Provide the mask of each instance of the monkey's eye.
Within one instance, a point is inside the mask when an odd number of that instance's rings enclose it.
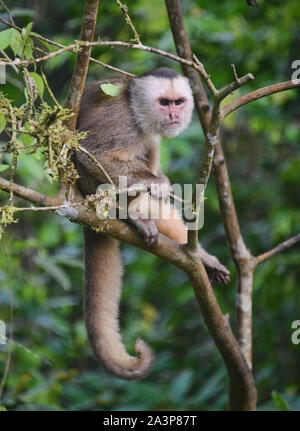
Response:
[[[183,99],[176,99],[175,101],[175,105],[181,105],[183,103]]]
[[[163,106],[168,106],[169,104],[169,100],[167,99],[160,99],[159,103]]]

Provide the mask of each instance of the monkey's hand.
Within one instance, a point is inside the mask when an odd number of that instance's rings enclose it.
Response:
[[[143,238],[147,245],[152,245],[156,243],[158,238],[158,230],[156,225],[154,221],[150,219],[136,219],[128,218],[128,221],[135,226],[140,236]]]
[[[202,262],[205,267],[210,280],[213,284],[227,284],[230,279],[230,273],[226,267],[220,263],[216,256],[211,255],[199,245],[199,252]]]
[[[149,188],[149,189],[151,196],[157,199],[163,199],[165,200],[169,195],[170,190],[170,186],[166,183],[153,183]]]
[[[167,177],[163,176],[155,178],[153,178],[146,181],[145,180],[145,184],[152,197],[156,199],[161,199],[165,200],[168,197],[171,190],[170,183]]]

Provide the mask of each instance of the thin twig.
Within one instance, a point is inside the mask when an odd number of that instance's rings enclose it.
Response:
[[[290,80],[292,81],[288,81],[267,86],[246,94],[242,96],[225,106],[222,110],[222,117],[224,118],[234,111],[243,106],[251,102],[276,93],[293,89],[300,87],[300,82],[294,81]]]
[[[136,30],[130,17],[128,13],[128,6],[123,4],[122,4],[120,0],[116,0],[116,2],[122,11],[125,17],[126,22],[131,28],[134,34],[134,39],[138,44],[142,44],[141,43],[139,35]]]
[[[162,56],[169,58],[175,61],[180,63],[185,64],[193,68],[199,72],[203,70],[193,61],[185,59],[165,51],[149,46],[136,44],[128,42],[116,41],[98,41],[96,42],[88,43],[87,46],[99,46],[118,47],[122,47],[130,49],[135,49],[155,53]]]
[[[196,56],[197,55],[193,54],[192,58],[198,66],[198,69],[201,74],[201,75],[206,82],[208,87],[210,90],[213,96],[217,96],[218,95],[218,91],[215,87],[213,83],[210,78],[210,75],[208,75],[203,65]]]
[[[2,48],[0,51],[3,56],[9,61],[13,61],[11,59]],[[16,73],[19,73],[19,70],[17,66],[15,65],[10,66],[15,70]]]
[[[10,10],[7,6],[3,0],[0,0],[0,3],[7,13],[12,24],[15,25],[15,23]]]
[[[239,87],[240,85],[240,81],[237,74],[236,69],[234,64],[231,64],[231,67],[233,70],[234,77],[236,82]]]
[[[282,252],[300,242],[300,233],[284,241],[272,249],[256,257],[256,264],[260,264],[264,262],[274,256]]]
[[[119,73],[129,76],[136,76],[133,74],[118,68],[102,62],[92,57],[90,57],[90,61],[100,65],[101,66],[116,72]],[[53,41],[34,32],[30,32],[29,35],[34,38],[45,42],[53,46],[55,46],[59,48],[66,48],[63,44]],[[12,28],[14,28],[19,31],[23,29],[19,27],[10,23],[2,18],[0,18],[0,22]],[[70,50],[73,54],[77,54],[77,49]]]
[[[114,185],[114,183],[109,175],[103,167],[95,157],[83,147],[79,145],[78,148],[78,149],[89,157],[97,166],[101,171],[106,178],[110,184]]]
[[[230,94],[239,88],[243,86],[249,82],[250,81],[254,79],[254,75],[251,73],[249,73],[240,78],[236,77],[235,81],[231,83],[230,84],[219,91],[219,95],[220,100],[222,100]]]
[[[0,65],[26,65],[38,63],[48,60],[58,55],[63,54],[71,50],[75,49],[77,45],[73,44],[71,45],[63,48],[48,54],[42,57],[40,57],[33,59],[26,60],[22,60],[18,58],[14,60],[6,61],[2,59],[0,59]]]
[[[40,71],[42,78],[46,88],[47,88],[49,94],[56,106],[60,108],[61,109],[63,109],[59,102],[57,100],[48,83],[46,76],[41,67]]]
[[[79,202],[71,203],[66,204],[50,206],[40,207],[36,207],[32,206],[28,207],[13,207],[13,211],[15,212],[32,211],[36,212],[39,211],[52,211],[60,209],[64,209],[66,208],[79,206],[83,204],[83,201]],[[0,207],[0,214],[3,209],[3,207]]]

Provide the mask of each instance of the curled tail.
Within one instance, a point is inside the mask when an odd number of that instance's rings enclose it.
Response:
[[[88,337],[95,354],[108,371],[117,377],[125,379],[138,379],[144,377],[151,369],[154,357],[151,350],[142,339],[138,339],[135,344],[135,349],[138,355],[137,357],[130,356],[126,351],[120,335],[118,317],[121,289],[122,265],[118,241],[107,235],[97,233],[89,229],[84,229],[85,291],[85,320]]]

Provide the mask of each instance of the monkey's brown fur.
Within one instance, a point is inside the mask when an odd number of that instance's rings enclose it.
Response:
[[[106,96],[99,85],[108,81],[98,81],[87,86],[83,95],[77,125],[80,131],[90,131],[82,144],[99,161],[116,185],[120,176],[127,176],[128,186],[138,183],[149,184],[169,184],[169,180],[161,171],[159,157],[159,143],[156,137],[144,132],[135,117],[130,103],[132,78],[123,77],[109,78],[109,82],[121,87],[120,95],[114,97]],[[88,336],[96,356],[111,373],[118,377],[126,379],[137,379],[145,376],[151,368],[153,360],[151,349],[141,340],[137,340],[135,347],[138,357],[128,355],[122,342],[119,329],[118,312],[121,288],[122,268],[118,241],[105,234],[98,234],[91,230],[84,228],[85,284],[85,319]],[[151,244],[157,237],[157,230],[181,244],[187,243],[187,230],[182,221],[174,218],[174,208],[169,220],[130,220],[135,226],[140,234]],[[78,186],[83,195],[95,193],[99,184],[108,182],[95,163],[82,152],[76,152],[75,164],[79,174]],[[228,282],[228,271],[215,257],[210,255],[199,246],[199,252],[204,263],[218,282]],[[164,73],[177,76],[176,72],[161,68]]]

